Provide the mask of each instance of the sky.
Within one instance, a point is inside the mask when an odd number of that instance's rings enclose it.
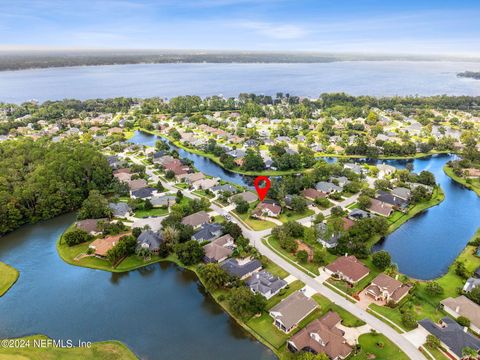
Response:
[[[375,54],[431,54],[480,56],[480,0],[474,0],[380,0],[157,0],[0,0],[0,49],[100,48],[105,49],[192,49],[219,50],[296,51]]]

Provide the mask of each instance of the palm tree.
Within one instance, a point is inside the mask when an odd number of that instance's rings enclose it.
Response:
[[[172,245],[177,243],[179,238],[179,230],[172,226],[168,226],[164,228],[162,232],[162,237],[166,242],[167,243]]]

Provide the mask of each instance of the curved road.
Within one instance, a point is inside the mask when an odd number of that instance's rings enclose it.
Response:
[[[387,324],[354,304],[335,292],[328,288],[287,261],[260,241],[271,233],[271,229],[262,231],[254,231],[249,229],[240,221],[235,218],[233,219],[241,228],[245,236],[249,239],[251,243],[260,253],[322,295],[326,297],[336,304],[365,322],[378,332],[383,334],[400,348],[411,360],[426,360],[425,356],[405,337]],[[224,216],[228,215],[228,211],[212,203],[211,208],[219,214]],[[159,176],[154,173],[151,167],[147,167],[146,173],[156,182],[160,180]],[[164,181],[161,181],[169,191],[175,192],[179,189]],[[182,190],[186,197],[197,198],[199,197],[193,194],[188,191]],[[303,219],[299,222],[305,223],[312,220],[313,216]],[[131,159],[135,162],[142,163],[138,160],[131,156]]]

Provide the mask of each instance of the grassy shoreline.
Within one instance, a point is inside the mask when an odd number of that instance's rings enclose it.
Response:
[[[470,183],[467,182],[467,179],[457,176],[450,167],[446,164],[443,168],[444,173],[453,180],[458,183],[464,186],[470,190],[475,192],[479,197],[480,195],[480,180],[478,185]]]
[[[44,335],[36,335],[28,336],[20,338],[9,339],[13,345],[8,347],[4,346],[0,347],[0,357],[3,359],[22,359],[37,360],[52,359],[60,360],[67,359],[80,360],[84,359],[99,360],[112,360],[117,359],[134,360],[138,358],[126,345],[119,341],[112,340],[108,341],[92,342],[90,347],[77,347],[67,348],[57,347],[46,343],[50,338]]]
[[[19,271],[13,267],[2,262],[0,262],[0,297],[7,293],[8,290],[15,284],[19,277]]]

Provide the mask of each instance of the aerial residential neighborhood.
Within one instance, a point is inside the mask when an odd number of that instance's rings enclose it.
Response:
[[[441,1],[284,1],[221,0],[179,1],[141,0],[3,1],[0,21],[0,359],[153,360],[480,360],[480,6],[473,0]]]

